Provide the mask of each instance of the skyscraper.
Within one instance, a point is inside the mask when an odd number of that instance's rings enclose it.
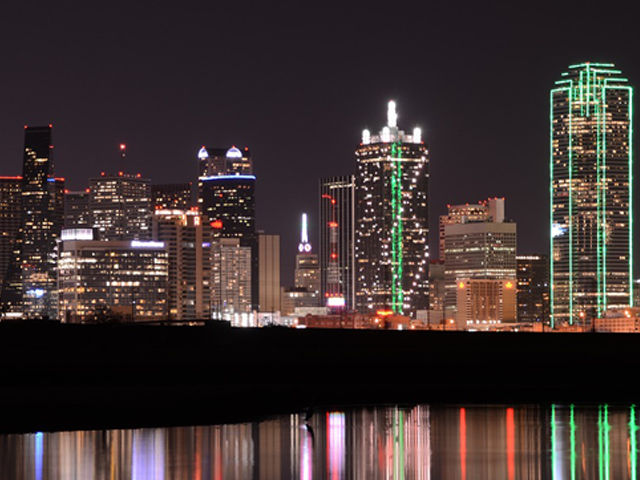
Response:
[[[91,224],[90,220],[89,199],[89,189],[82,191],[65,191],[64,212],[64,228],[72,228],[89,227]]]
[[[377,136],[364,129],[361,143],[356,150],[356,231],[355,246],[356,268],[356,305],[360,312],[374,312],[380,308],[392,309],[394,312],[413,316],[417,310],[428,310],[428,276],[429,258],[428,235],[428,192],[429,166],[428,149],[421,137],[421,129],[415,128],[412,135],[398,129],[395,102],[389,102],[387,124]]]
[[[192,182],[185,183],[165,184],[151,184],[152,210],[188,210],[193,206],[192,195]]]
[[[331,283],[338,282],[338,289],[345,302],[345,309],[350,310],[355,310],[355,260],[354,243],[355,221],[355,175],[345,175],[324,178],[320,180],[319,210],[320,214],[319,231],[319,256],[321,288],[320,295],[322,305],[326,305],[326,299],[329,293],[336,289]],[[332,259],[332,234],[337,234],[337,259]],[[335,227],[330,226],[332,222],[337,223]],[[334,267],[332,260],[337,260]]]
[[[25,127],[25,140],[22,182],[22,209],[20,257],[22,276],[22,287],[23,315],[28,318],[38,317],[57,318],[57,254],[56,241],[60,236],[64,212],[64,179],[54,177],[52,126],[41,127]]]
[[[256,178],[253,174],[251,157],[247,147],[242,151],[236,147],[226,148],[218,148],[202,147],[198,153],[199,170],[198,189],[198,208],[213,227],[213,238],[238,238],[241,246],[251,247],[252,269],[251,273],[252,289],[251,295],[253,308],[257,309],[259,304],[258,283],[259,279],[258,266],[258,248],[255,223],[256,213],[255,194]]]
[[[8,313],[14,310],[13,306],[20,303],[21,282],[19,272],[19,252],[18,235],[20,230],[22,210],[21,205],[22,177],[16,176],[8,177],[3,175],[0,179],[0,309],[0,313]]]
[[[100,177],[95,177],[90,179],[89,209],[92,226],[98,230],[100,240],[138,240],[151,238],[152,218],[150,179],[142,178],[140,174],[128,174],[120,171],[116,174],[108,174],[102,173]]]
[[[549,319],[549,260],[548,255],[520,255],[516,257],[517,267],[517,295],[518,321],[531,323],[538,322],[548,323]]]
[[[607,308],[628,306],[632,301],[633,243],[632,232],[632,107],[633,89],[611,63],[583,63],[570,66],[550,91],[550,144],[551,316],[552,325],[561,322],[574,323],[600,317]]]

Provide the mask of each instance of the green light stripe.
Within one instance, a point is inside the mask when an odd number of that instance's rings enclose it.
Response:
[[[571,444],[571,458],[570,463],[571,475],[571,479],[574,480],[576,479],[576,427],[574,410],[574,406],[572,403],[570,407],[570,412]]]
[[[403,295],[403,249],[402,190],[402,176],[401,149],[398,142],[394,142],[391,146],[391,165],[392,169],[391,184],[392,228],[391,227],[392,266],[392,282],[391,287],[392,293],[391,308],[396,313],[402,313],[404,300]]]
[[[637,480],[637,433],[638,427],[636,424],[635,405],[632,404],[630,408],[629,434],[630,446],[629,453],[630,475],[630,480]]]

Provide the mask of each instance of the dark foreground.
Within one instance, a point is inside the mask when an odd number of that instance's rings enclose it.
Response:
[[[234,329],[214,321],[200,327],[125,325],[69,325],[50,322],[0,322],[0,432],[16,432],[210,424],[256,420],[265,416],[316,408],[393,404],[442,403],[637,403],[640,399],[640,334],[479,333],[422,331],[300,330],[282,328]]]

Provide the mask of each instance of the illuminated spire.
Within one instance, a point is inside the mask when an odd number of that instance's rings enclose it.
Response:
[[[396,112],[396,105],[394,101],[389,101],[388,106],[388,126],[391,127],[397,127],[397,120],[398,116]]]
[[[307,224],[307,214],[303,212],[302,216],[301,239],[301,241],[298,248],[300,253],[310,253],[312,248],[310,243],[308,239]]]

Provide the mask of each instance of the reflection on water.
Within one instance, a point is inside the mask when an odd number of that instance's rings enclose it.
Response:
[[[514,405],[510,406],[434,406],[422,405],[409,408],[395,407],[366,408],[315,413],[307,424],[303,415],[289,415],[255,423],[193,427],[0,435],[0,479],[166,480],[331,479],[494,480],[498,479],[611,480],[637,479],[637,412],[635,406]]]

